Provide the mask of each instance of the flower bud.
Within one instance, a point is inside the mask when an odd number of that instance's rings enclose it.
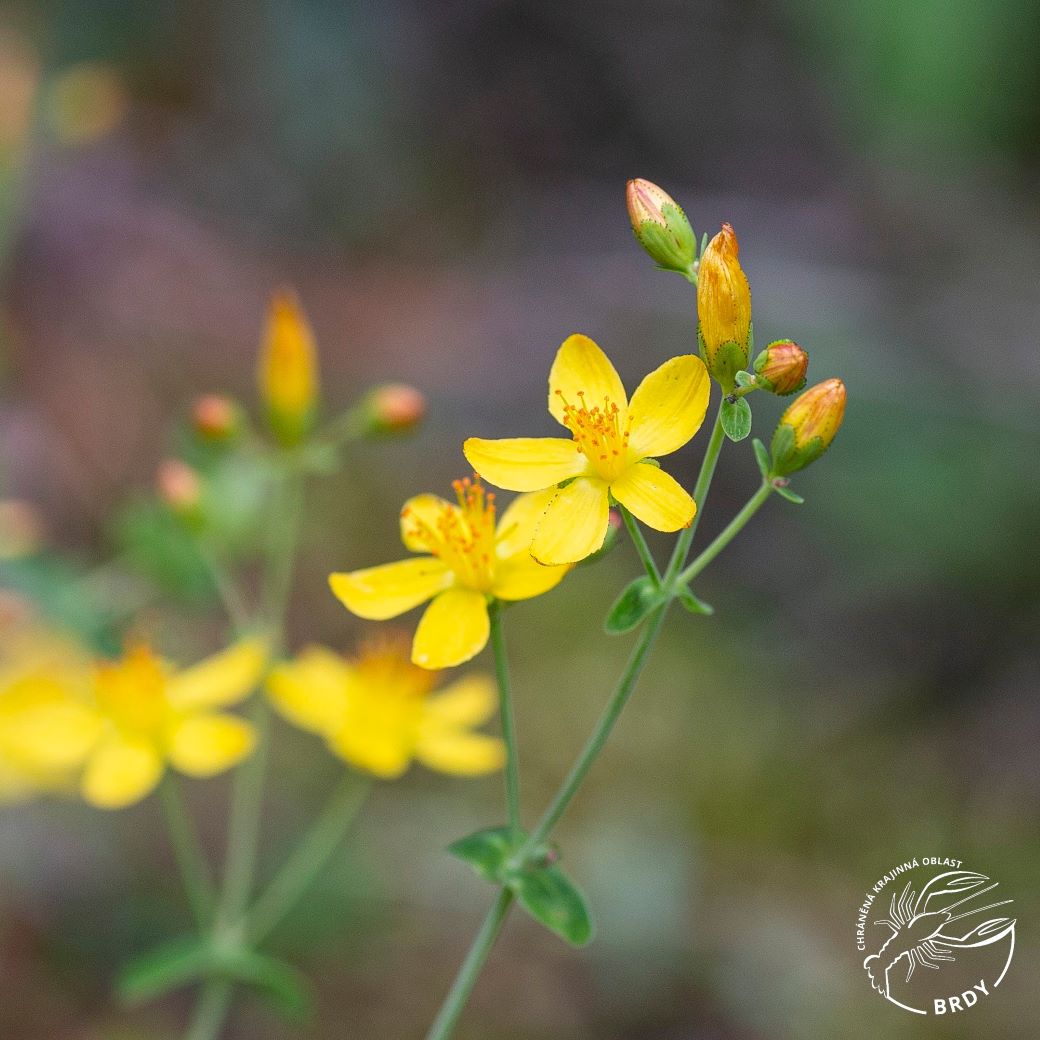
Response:
[[[825,452],[833,440],[843,421],[846,402],[846,388],[840,379],[832,378],[814,386],[797,398],[782,415],[773,437],[771,447],[773,476],[786,476],[807,466]]]
[[[196,434],[204,440],[212,442],[222,442],[234,439],[241,427],[242,416],[240,406],[232,398],[218,394],[206,394],[197,398],[192,407],[192,426]]]
[[[190,521],[199,520],[202,497],[202,482],[197,470],[180,460],[171,458],[161,462],[156,472],[155,484],[158,497],[174,514],[183,519]]]
[[[426,411],[426,401],[424,395],[415,387],[405,384],[390,383],[374,388],[367,396],[363,406],[367,419],[366,432],[377,435],[401,433],[411,430],[422,421]]]
[[[294,292],[289,289],[281,289],[271,297],[259,365],[259,388],[271,428],[278,440],[287,447],[298,443],[309,430],[313,422],[318,393],[318,377],[316,351],[312,330]]]
[[[33,555],[41,549],[44,541],[44,522],[34,506],[24,500],[16,499],[0,500],[0,561],[18,559]]]
[[[626,201],[633,232],[647,253],[662,268],[680,273],[690,279],[696,259],[696,238],[689,222],[680,206],[662,189],[648,180],[638,178],[627,181]]]
[[[751,297],[748,283],[738,259],[739,247],[733,228],[727,223],[709,243],[700,259],[697,287],[698,336],[702,357],[709,371],[727,393],[733,389],[736,373],[747,366],[750,352],[751,317]]]
[[[808,362],[808,354],[791,340],[779,340],[771,343],[759,354],[754,363],[758,386],[778,396],[787,396],[799,390],[805,385]]]

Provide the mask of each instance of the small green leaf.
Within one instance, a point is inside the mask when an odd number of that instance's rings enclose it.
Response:
[[[762,474],[763,478],[768,478],[771,468],[771,460],[768,452],[761,440],[755,438],[752,443],[757,463]]]
[[[735,378],[736,384],[740,387],[750,386],[756,382],[755,376],[748,372],[744,371],[737,371]]]
[[[714,607],[704,602],[694,595],[687,586],[683,586],[676,592],[676,596],[684,608],[691,613],[711,616],[714,612]]]
[[[774,489],[781,497],[794,504],[803,504],[805,500],[803,497],[794,492],[788,487],[774,484]]]
[[[176,989],[201,979],[212,973],[215,963],[212,946],[208,938],[184,937],[167,943],[136,958],[123,968],[116,980],[116,994],[123,1005],[134,1006],[148,1002]]]
[[[604,623],[604,628],[607,634],[623,634],[630,631],[639,625],[651,611],[664,602],[665,596],[647,574],[633,580],[621,593],[609,611]]]
[[[729,439],[736,442],[745,439],[751,431],[752,417],[750,406],[745,397],[732,400],[725,398],[722,405],[721,418],[724,431]]]
[[[231,952],[220,959],[219,966],[221,973],[232,979],[255,989],[265,998],[285,1017],[295,1021],[302,1021],[309,1017],[313,1003],[310,984],[304,975],[287,963],[249,949]]]
[[[521,905],[533,918],[573,946],[584,946],[593,938],[594,927],[584,897],[580,890],[558,866],[552,865],[528,870],[509,879],[509,884]]]
[[[491,883],[498,883],[502,881],[505,863],[516,850],[510,828],[504,826],[481,830],[458,840],[449,845],[447,851],[452,855],[466,863],[480,876]],[[526,839],[526,835],[521,833],[519,837],[520,842]]]

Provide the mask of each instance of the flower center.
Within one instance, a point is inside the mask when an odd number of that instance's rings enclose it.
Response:
[[[428,545],[431,552],[442,560],[454,573],[459,583],[474,590],[484,592],[489,590],[493,582],[495,553],[495,494],[486,490],[477,476],[452,482],[458,501],[458,507],[445,504],[432,524],[413,513],[407,516],[414,524],[414,530]]]
[[[607,481],[615,480],[627,466],[631,424],[631,419],[625,415],[623,422],[621,407],[605,395],[603,403],[590,408],[585,399],[584,391],[577,391],[578,404],[572,404],[563,397],[562,391],[556,390],[564,405],[564,424],[571,432],[579,452],[585,455],[597,475]]]
[[[389,698],[408,703],[423,701],[431,691],[436,681],[436,673],[413,664],[409,657],[410,641],[396,632],[382,637],[375,637],[365,641],[353,663],[361,685],[376,697]]]
[[[99,707],[118,727],[144,734],[153,734],[160,729],[167,715],[166,678],[161,662],[147,647],[138,645],[129,650],[121,661],[99,665],[96,674],[96,695]]]

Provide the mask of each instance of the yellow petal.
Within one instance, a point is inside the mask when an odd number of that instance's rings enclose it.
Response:
[[[458,510],[457,506],[434,494],[421,494],[408,500],[402,508],[400,516],[400,527],[402,540],[408,549],[415,552],[432,552],[441,541],[438,529],[438,522],[446,511]]]
[[[559,349],[550,372],[548,404],[550,413],[558,422],[563,423],[565,402],[576,407],[580,406],[579,393],[583,393],[588,407],[601,406],[606,397],[621,410],[621,425],[624,426],[624,415],[627,399],[623,384],[614,366],[596,343],[585,335],[575,334],[567,338]]]
[[[463,450],[466,458],[475,471],[489,483],[508,490],[530,492],[543,490],[584,472],[587,467],[587,460],[577,447],[574,441],[561,438],[513,438],[493,440],[470,438],[464,442]]]
[[[424,724],[459,727],[480,725],[488,720],[495,714],[498,704],[498,693],[494,683],[487,675],[468,675],[434,695],[427,701],[424,711]]]
[[[644,464],[632,465],[617,481],[612,483],[610,489],[615,498],[637,518],[650,527],[658,531],[671,532],[689,525],[696,511],[694,500],[676,480],[658,467]]]
[[[430,769],[457,776],[475,776],[487,774],[501,769],[505,760],[505,747],[501,739],[487,735],[460,730],[435,728],[421,733],[415,757]]]
[[[676,451],[691,439],[702,424],[709,400],[710,379],[702,360],[692,354],[671,359],[646,376],[633,395],[629,408],[631,427],[630,450],[634,458],[657,457]]]
[[[501,516],[496,529],[496,554],[502,560],[520,552],[529,552],[538,525],[546,509],[557,493],[555,486],[541,491],[520,495],[513,500]]]
[[[4,718],[0,738],[0,747],[5,757],[22,768],[30,771],[65,772],[81,765],[101,735],[103,723],[100,717],[85,705],[71,699],[58,699],[33,705],[28,705]]]
[[[167,692],[171,705],[180,710],[228,706],[242,701],[250,694],[259,681],[267,661],[268,651],[266,640],[249,638],[169,678]]]
[[[412,652],[412,662],[427,669],[440,669],[456,666],[472,658],[487,644],[490,625],[484,594],[463,588],[452,588],[438,595],[426,610],[415,633]]]
[[[401,732],[393,728],[371,727],[343,727],[327,739],[331,751],[343,760],[380,778],[389,780],[398,778],[406,772],[412,760],[413,746],[412,740],[403,740]]]
[[[155,744],[140,737],[116,734],[104,739],[89,759],[82,780],[82,793],[87,802],[99,808],[114,809],[125,807],[141,800],[154,789],[163,772],[163,761]]]
[[[214,776],[236,765],[252,752],[256,739],[254,728],[245,720],[232,715],[216,713],[190,716],[173,725],[169,734],[169,758],[174,767],[187,775],[201,778]]]
[[[539,524],[531,550],[532,555],[541,564],[554,566],[575,563],[601,548],[607,532],[609,509],[607,485],[599,478],[579,478],[560,490],[547,509]]]
[[[271,671],[266,682],[267,692],[276,710],[290,722],[306,730],[326,734],[335,729],[345,715],[348,690],[353,680],[353,668],[338,655],[322,647],[312,646],[302,651],[294,661],[280,664]]]
[[[360,617],[372,620],[385,620],[401,614],[417,606],[452,584],[453,577],[447,566],[435,557],[426,556],[348,573],[334,573],[328,578],[331,589],[348,610]]]
[[[494,580],[491,590],[492,594],[500,599],[513,601],[531,598],[549,591],[561,582],[571,568],[570,564],[559,566],[549,566],[539,563],[531,554],[530,550],[526,550],[496,564]]]

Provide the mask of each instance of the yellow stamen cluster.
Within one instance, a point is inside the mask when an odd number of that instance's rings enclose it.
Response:
[[[599,476],[608,481],[616,478],[623,469],[627,461],[632,419],[626,417],[623,424],[621,408],[607,396],[603,397],[603,404],[588,408],[583,391],[577,391],[580,405],[573,405],[563,397],[562,391],[556,390],[564,405],[564,424],[574,437],[577,450],[585,455]]]
[[[423,699],[432,691],[437,678],[437,673],[412,664],[409,657],[410,640],[397,632],[381,637],[375,636],[363,642],[357,655],[352,662],[357,674],[365,686],[374,690],[389,691],[408,698]]]
[[[401,516],[411,526],[411,533],[422,540],[431,552],[442,560],[454,573],[459,583],[465,587],[482,592],[489,591],[494,578],[495,540],[495,493],[486,491],[479,477],[453,481],[453,487],[457,495],[458,507],[446,505],[441,509],[433,526],[407,506]]]
[[[96,695],[100,709],[121,728],[143,734],[153,734],[162,727],[167,715],[166,691],[167,679],[161,662],[145,645],[136,645],[129,649],[121,661],[98,665],[96,673]]]

